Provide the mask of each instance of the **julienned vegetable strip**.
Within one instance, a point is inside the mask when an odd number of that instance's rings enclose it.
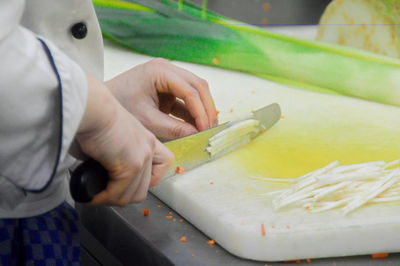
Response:
[[[251,177],[259,180],[263,180],[271,182],[280,182],[295,183],[291,188],[271,192],[260,195],[263,196],[274,197],[272,201],[273,207],[277,210],[287,207],[300,207],[312,212],[320,212],[330,210],[339,207],[345,216],[368,203],[378,203],[394,201],[400,201],[400,159],[389,163],[386,163],[381,161],[350,165],[344,165],[340,166],[338,162],[334,162],[322,168],[296,179],[288,179]]]

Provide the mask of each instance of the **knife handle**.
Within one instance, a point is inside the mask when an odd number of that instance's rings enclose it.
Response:
[[[91,202],[94,196],[104,190],[107,186],[109,178],[107,170],[99,163],[93,159],[89,159],[83,163],[78,166],[72,173],[70,181],[70,190],[72,198],[77,202],[86,203]]]

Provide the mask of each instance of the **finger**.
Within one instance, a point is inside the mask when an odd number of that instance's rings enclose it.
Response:
[[[170,113],[176,117],[181,119],[190,124],[194,126],[196,126],[195,121],[188,110],[185,104],[178,100],[171,106],[171,108]]]
[[[146,199],[148,192],[149,186],[151,181],[152,161],[153,160],[149,160],[146,164],[146,166],[143,172],[141,177],[141,181],[137,189],[134,194],[132,194],[130,201],[130,203],[138,202],[142,202]]]
[[[147,185],[150,181],[150,174],[148,170],[145,169],[151,167],[151,160],[148,160],[141,169],[139,173],[132,179],[131,178],[131,183],[127,186],[125,190],[120,196],[117,201],[123,206],[127,205],[127,204],[140,201],[139,198],[143,195],[135,195],[140,192],[140,188],[147,174],[147,180],[148,178]],[[144,197],[146,196],[145,194]]]
[[[214,126],[218,125],[218,119],[217,114],[216,107],[211,94],[207,81],[186,70],[175,65],[171,64],[174,69],[178,73],[193,87],[198,91],[199,95],[207,114],[208,118],[210,122],[210,126]]]
[[[179,138],[194,134],[198,132],[196,128],[192,125],[186,122],[177,120],[164,113],[163,113],[156,109],[153,109],[146,114],[151,118],[147,121],[146,127],[151,131],[159,138],[166,140],[170,140]]]
[[[174,161],[174,156],[172,152],[164,145],[160,142],[157,141],[156,145],[155,152],[152,163],[151,179],[150,186],[151,187],[158,185],[167,172],[169,168],[170,168]]]
[[[196,123],[197,129],[201,131],[209,128],[209,123],[207,114],[202,102],[198,91],[193,88],[190,84],[186,82],[183,78],[172,72],[168,72],[168,79],[166,79],[167,84],[168,92],[183,100],[185,103],[191,115]]]

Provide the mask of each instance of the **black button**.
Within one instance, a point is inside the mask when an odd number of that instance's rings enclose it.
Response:
[[[71,32],[74,38],[78,39],[82,39],[86,37],[87,33],[87,27],[85,23],[81,22],[74,24],[71,28]]]

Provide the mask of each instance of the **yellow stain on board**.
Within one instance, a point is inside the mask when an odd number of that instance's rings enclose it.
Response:
[[[333,161],[338,160],[340,164],[351,164],[374,161],[384,161],[388,162],[400,158],[400,149],[399,132],[377,127],[371,127],[364,125],[361,125],[350,128],[341,128],[305,129],[301,132],[291,131],[287,128],[280,130],[271,129],[238,151],[230,154],[228,159],[233,161],[243,167],[248,175],[255,176],[274,178],[295,178],[325,166]]]

